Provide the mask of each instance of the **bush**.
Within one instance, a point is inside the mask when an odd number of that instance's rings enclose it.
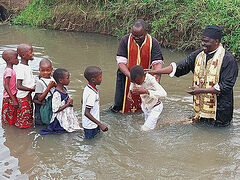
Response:
[[[240,56],[240,29],[239,25],[240,19],[240,1],[232,0],[117,0],[99,0],[95,1],[91,0],[34,0],[13,22],[17,24],[25,24],[35,26],[50,26],[55,29],[70,31],[87,31],[103,33],[114,35],[121,37],[126,33],[130,32],[133,21],[139,18],[144,19],[148,24],[148,32],[153,36],[157,38],[164,47],[170,47],[184,50],[189,49],[196,49],[200,47],[202,30],[208,25],[214,24],[222,27],[224,35],[222,42],[229,51],[231,51],[239,60]]]

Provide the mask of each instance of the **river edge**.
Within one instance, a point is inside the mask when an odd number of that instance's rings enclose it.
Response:
[[[162,47],[167,48],[175,49],[183,51],[187,50],[192,51],[200,48],[202,29],[209,24],[216,24],[222,27],[225,35],[222,41],[223,45],[235,56],[238,61],[240,60],[240,47],[239,42],[240,33],[239,28],[236,22],[240,21],[238,14],[240,9],[236,7],[236,11],[231,11],[231,7],[234,5],[238,5],[236,1],[231,1],[223,7],[218,2],[206,2],[192,1],[192,3],[187,3],[187,0],[180,2],[175,1],[171,2],[164,0],[160,3],[156,1],[148,0],[143,1],[139,0],[127,1],[122,0],[117,2],[113,1],[101,1],[95,2],[89,1],[85,2],[65,0],[66,1],[58,0],[52,1],[38,0],[40,1],[33,0],[26,8],[19,13],[10,15],[12,17],[9,22],[19,25],[26,25],[35,26],[47,29],[51,29],[69,32],[73,31],[80,32],[92,32],[107,35],[115,36],[119,39],[127,33],[131,32],[131,27],[134,20],[141,18],[146,20],[148,32],[159,41]],[[209,15],[208,10],[218,10],[216,15],[212,11]],[[203,7],[207,8],[201,11],[200,13],[198,9]],[[229,15],[233,15],[233,19],[229,19]]]

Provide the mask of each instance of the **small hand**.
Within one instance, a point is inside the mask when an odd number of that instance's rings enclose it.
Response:
[[[140,87],[138,88],[134,88],[132,91],[133,94],[137,95],[144,94],[148,94],[148,91],[145,89]]]
[[[50,81],[48,86],[50,89],[56,86],[56,83],[54,81]]]
[[[40,103],[44,106],[46,103],[46,101],[44,100]]]
[[[73,99],[69,98],[68,97],[67,105],[69,106],[73,106]]]
[[[130,102],[134,103],[134,101],[132,97],[130,90],[127,97],[127,98]]]
[[[14,99],[13,102],[13,106],[14,108],[18,108],[18,103],[16,99]]]
[[[201,93],[201,88],[197,87],[199,86],[194,87],[192,86],[188,88],[191,90],[185,91],[188,93],[192,95],[196,95]]]
[[[108,127],[102,124],[98,126],[100,127],[100,129],[104,132],[108,131]]]
[[[31,92],[35,91],[36,85],[33,85],[35,86],[31,89],[30,93]]]

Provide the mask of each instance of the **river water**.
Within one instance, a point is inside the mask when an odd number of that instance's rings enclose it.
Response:
[[[81,123],[81,101],[83,89],[86,84],[83,74],[85,68],[90,65],[100,66],[103,72],[103,83],[99,86],[101,102],[101,120],[109,127],[109,131],[92,140],[85,140],[82,132],[57,135],[51,135],[43,136],[39,135],[41,127],[26,129],[18,129],[13,126],[0,126],[0,179],[239,179],[240,169],[240,86],[238,82],[234,88],[235,94],[235,104],[233,126],[226,128],[214,128],[205,126],[179,123],[193,114],[192,109],[192,97],[184,92],[191,84],[192,76],[191,74],[178,78],[171,78],[166,75],[162,77],[161,83],[169,95],[163,102],[164,108],[156,129],[151,132],[145,133],[140,131],[140,126],[145,122],[142,114],[123,115],[111,113],[108,109],[114,98],[116,71],[115,56],[119,41],[114,37],[88,33],[81,33],[63,32],[12,26],[0,26],[0,56],[5,49],[15,49],[19,43],[30,43],[34,46],[35,59],[30,64],[37,76],[39,61],[44,57],[52,59],[54,68],[66,68],[71,74],[71,82],[68,87],[74,100],[74,109]],[[166,49],[162,49],[166,66],[172,61],[182,60],[187,54],[183,52],[173,52]],[[0,89],[2,95],[2,74],[5,67],[4,61],[0,58]]]

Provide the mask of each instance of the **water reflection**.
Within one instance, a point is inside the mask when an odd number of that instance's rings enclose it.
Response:
[[[103,71],[103,81],[100,87],[101,109],[101,120],[109,126],[109,131],[90,141],[84,139],[83,133],[74,133],[44,136],[39,135],[40,128],[35,128],[24,130],[8,126],[0,127],[0,178],[15,179],[114,179],[238,179],[240,172],[239,164],[240,128],[240,87],[238,83],[235,88],[235,105],[233,126],[229,128],[214,128],[198,125],[178,123],[192,115],[192,97],[184,92],[191,85],[192,75],[171,79],[167,76],[162,76],[162,84],[168,93],[168,97],[164,101],[164,110],[158,122],[156,130],[146,133],[140,132],[140,127],[144,122],[143,114],[126,115],[112,114],[108,109],[112,103],[115,89],[116,68],[115,55],[119,41],[112,37],[93,34],[70,33],[10,26],[0,26],[0,54],[6,49],[16,49],[17,45],[24,42],[34,45],[35,60],[30,63],[36,76],[38,72],[38,63],[44,57],[51,58],[54,68],[64,67],[71,73],[70,93],[74,100],[74,108],[81,122],[81,102],[82,92],[86,82],[83,76],[84,69],[89,65],[96,65],[101,67]],[[184,58],[186,54],[179,52],[172,52],[163,48],[164,61],[166,66],[172,61]],[[6,65],[0,57],[0,75]],[[1,93],[3,88],[1,79],[0,87]]]

